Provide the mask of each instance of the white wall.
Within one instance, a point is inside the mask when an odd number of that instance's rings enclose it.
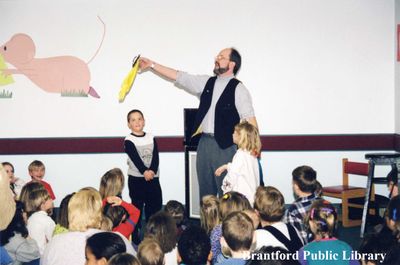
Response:
[[[23,32],[30,35],[36,43],[36,57],[47,57],[63,55],[73,55],[87,61],[94,53],[100,41],[103,31],[97,15],[101,16],[107,26],[106,35],[103,46],[95,59],[89,66],[92,78],[91,84],[103,98],[67,98],[44,92],[24,76],[14,75],[15,83],[3,88],[14,93],[11,100],[1,99],[0,112],[8,114],[8,125],[0,131],[0,137],[122,136],[126,134],[125,117],[127,111],[135,107],[143,110],[148,120],[148,129],[157,135],[183,135],[182,108],[198,106],[198,100],[150,73],[139,75],[125,103],[118,103],[117,98],[120,85],[129,70],[133,56],[140,53],[162,63],[194,73],[212,73],[213,59],[220,49],[229,46],[236,46],[243,55],[243,67],[238,76],[251,91],[262,134],[394,133],[393,69],[394,47],[394,1],[366,0],[337,0],[333,1],[307,0],[211,1],[183,1],[179,0],[161,1],[76,1],[25,0],[9,1],[2,0],[0,6],[2,11],[0,43],[4,43],[17,33]]]
[[[91,85],[101,94],[101,99],[85,98],[67,98],[44,92],[24,76],[14,75],[15,83],[1,88],[13,92],[13,99],[0,99],[0,111],[7,120],[0,130],[0,138],[39,137],[77,137],[122,136],[127,134],[125,115],[132,108],[142,108],[147,119],[147,130],[159,136],[183,134],[183,107],[197,107],[199,101],[149,72],[139,75],[130,93],[124,103],[118,103],[117,96],[121,82],[130,69],[131,58],[139,53],[169,66],[195,73],[212,73],[213,57],[224,47],[235,46],[243,55],[243,67],[238,76],[250,90],[262,134],[333,134],[356,133],[395,133],[395,117],[394,90],[395,70],[393,62],[395,54],[394,27],[395,1],[367,0],[283,0],[279,1],[267,0],[241,1],[235,0],[171,1],[105,1],[0,0],[1,44],[17,33],[28,33],[36,43],[36,58],[71,54],[88,61],[101,39],[102,27],[96,17],[100,15],[107,25],[105,41],[97,57],[89,66],[92,78]],[[113,166],[125,168],[125,154],[98,154],[94,155],[64,155],[0,156],[0,161],[8,160],[16,164],[17,175],[27,177],[26,166],[34,159],[41,159],[46,163],[48,181],[52,183],[58,198],[83,186],[92,185],[97,187],[99,177]],[[264,152],[263,159],[266,181],[282,190],[287,200],[291,202],[290,173],[295,166],[306,164],[315,167],[323,184],[334,184],[339,179],[341,157],[347,157],[364,161],[364,152]],[[182,153],[163,153],[160,158],[164,201],[173,198],[184,201],[184,161]]]

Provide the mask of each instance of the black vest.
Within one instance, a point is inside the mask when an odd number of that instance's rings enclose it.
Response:
[[[236,124],[240,123],[240,117],[235,105],[235,94],[236,88],[240,81],[233,77],[228,83],[221,95],[216,104],[215,111],[214,136],[220,148],[225,149],[233,145],[232,135]],[[210,78],[207,82],[200,98],[200,103],[193,127],[194,134],[201,124],[211,105],[214,86],[217,76]]]

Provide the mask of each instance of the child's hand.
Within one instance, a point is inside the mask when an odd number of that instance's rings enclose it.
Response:
[[[122,199],[116,196],[110,196],[106,198],[107,202],[107,203],[111,204],[113,206],[117,206],[121,205],[122,201]]]
[[[219,176],[217,177],[221,176],[222,173],[227,170],[227,166],[226,164],[221,166],[215,171],[215,176]]]

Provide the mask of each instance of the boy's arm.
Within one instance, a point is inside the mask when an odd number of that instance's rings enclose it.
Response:
[[[144,164],[138,153],[134,143],[131,142],[126,140],[124,144],[125,150],[129,157],[132,161],[141,174],[145,174],[143,173],[148,169]]]
[[[138,222],[140,215],[140,210],[131,204],[124,201],[122,201],[120,205],[128,212],[129,216],[129,217],[126,221],[119,224],[113,231],[115,231],[119,232],[125,236],[127,239],[132,234]]]
[[[155,173],[153,174],[157,174],[158,169],[159,165],[159,155],[157,143],[154,137],[153,140],[154,146],[153,150],[152,159],[149,169],[153,171]]]
[[[140,210],[133,205],[124,201],[122,201],[121,206],[127,211],[129,215],[129,219],[128,220],[132,222],[135,227],[137,225],[140,215]]]

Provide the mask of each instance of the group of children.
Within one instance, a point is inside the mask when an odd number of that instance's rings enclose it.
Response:
[[[364,241],[360,249],[361,257],[357,256],[348,244],[335,237],[338,215],[335,208],[321,197],[321,185],[317,180],[317,172],[309,166],[296,167],[292,173],[292,184],[296,200],[286,209],[283,194],[274,187],[260,185],[260,166],[258,160],[261,150],[261,142],[257,128],[244,121],[235,126],[232,138],[238,149],[231,162],[216,169],[215,175],[220,176],[226,171],[222,188],[224,195],[219,198],[213,195],[204,196],[201,200],[200,226],[186,223],[184,206],[176,200],[169,201],[162,211],[162,194],[159,178],[159,155],[156,141],[152,135],[144,132],[145,121],[142,111],[134,109],[127,114],[127,122],[131,132],[125,139],[124,146],[128,159],[128,185],[131,204],[121,199],[125,181],[124,175],[118,167],[107,171],[100,179],[99,190],[88,187],[67,195],[62,200],[57,214],[53,214],[53,202],[55,196],[50,184],[44,181],[45,167],[41,161],[34,161],[27,167],[32,180],[27,183],[15,176],[13,164],[6,162],[2,164],[10,179],[10,189],[17,202],[17,210],[9,226],[1,232],[2,264],[62,264],[163,265],[184,264],[189,265],[212,264],[321,264],[327,262],[333,264],[378,264],[400,264],[392,261],[398,258],[400,227],[400,196],[393,197],[386,212],[386,222],[379,233]],[[142,212],[145,217],[146,228],[141,226]],[[385,255],[367,255],[372,253],[384,253]],[[4,258],[6,254],[10,257],[8,261]]]

